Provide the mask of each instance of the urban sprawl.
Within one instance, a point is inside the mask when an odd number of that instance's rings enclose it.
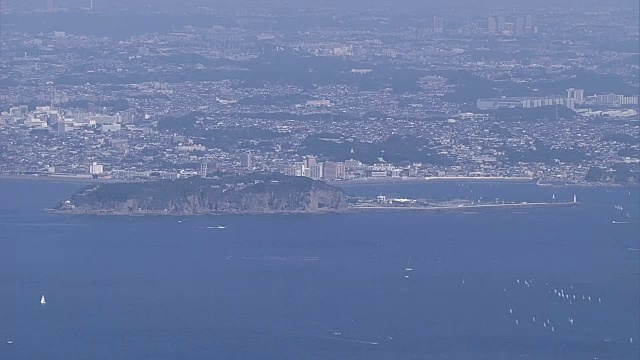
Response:
[[[101,29],[76,34],[72,26],[53,19],[89,20],[117,18],[121,13],[50,7],[43,9],[2,8],[0,67],[0,174],[117,179],[164,179],[257,171],[332,180],[380,178],[488,177],[525,178],[573,182],[636,182],[640,160],[638,96],[638,15],[604,8],[577,14],[557,9],[475,9],[437,14],[398,14],[325,9],[315,12],[270,14],[266,11],[243,15],[215,12],[217,24],[197,25],[167,24],[165,29],[109,34]],[[32,24],[22,23],[29,15],[36,18]]]

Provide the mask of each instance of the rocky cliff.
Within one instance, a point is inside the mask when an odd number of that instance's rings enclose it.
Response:
[[[195,214],[218,213],[279,213],[344,211],[347,207],[346,199],[342,190],[320,181],[298,177],[272,176],[226,177],[218,179],[205,179],[193,178],[177,180],[167,180],[139,183],[115,183],[94,185],[83,189],[59,204],[56,209],[60,211],[74,213],[148,214]]]

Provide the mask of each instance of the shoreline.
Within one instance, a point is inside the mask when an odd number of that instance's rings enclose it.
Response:
[[[324,181],[328,184],[336,187],[366,185],[412,184],[435,183],[509,183],[534,184],[539,187],[568,188],[611,188],[638,187],[640,184],[628,183],[630,184],[604,183],[570,182],[549,182],[539,181],[534,178],[522,177],[431,177],[399,178],[385,177],[383,178],[370,178],[346,180],[340,180]],[[14,174],[0,174],[0,180],[17,180],[61,182],[93,184],[100,183],[136,182],[155,181],[157,180],[135,180],[104,178],[95,178],[87,176],[63,175],[36,175]]]
[[[235,215],[239,216],[246,215],[310,215],[341,214],[363,212],[438,212],[442,211],[446,212],[461,211],[486,210],[530,208],[561,207],[576,207],[581,204],[578,202],[569,202],[541,203],[536,203],[491,204],[481,205],[472,205],[450,206],[435,207],[369,206],[350,206],[343,210],[291,211],[238,212],[216,212],[192,213],[170,213],[159,211],[119,212],[106,210],[100,211],[69,211],[54,209],[42,209],[46,212],[54,214],[71,215],[108,216],[130,216],[134,217],[143,216],[206,216]]]
[[[351,212],[385,212],[404,211],[409,212],[413,211],[418,212],[457,211],[480,210],[510,209],[519,208],[535,208],[558,207],[575,207],[580,206],[580,202],[557,202],[555,203],[525,203],[503,204],[470,205],[434,207],[395,207],[375,206],[355,207],[351,207],[346,211]]]
[[[160,211],[119,212],[117,211],[104,210],[96,211],[71,211],[46,208],[41,210],[43,211],[52,214],[79,216],[112,216],[117,217],[126,216],[133,217],[156,216],[169,216],[181,217],[204,216],[217,216],[228,215],[233,216],[256,215],[313,215],[338,214],[347,213],[349,209],[341,210],[335,210],[299,211],[267,211],[261,212],[257,211],[249,212],[217,212],[213,211],[209,212],[193,213],[171,213]]]
[[[489,183],[494,182],[499,182],[532,183],[536,183],[537,179],[526,177],[401,177],[397,178],[391,177],[382,177],[378,178],[369,178],[345,180],[341,180],[327,181],[328,184],[336,186],[345,185],[364,185],[369,184],[373,185],[388,184],[415,183],[426,183],[433,182],[437,183],[442,182],[485,182]]]

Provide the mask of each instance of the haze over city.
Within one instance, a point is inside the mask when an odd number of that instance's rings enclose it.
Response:
[[[637,1],[382,1],[0,0],[0,310],[1,358],[20,359],[260,358],[269,359],[509,359],[526,356],[537,359],[638,358],[640,351],[639,275],[640,221],[640,6]]]

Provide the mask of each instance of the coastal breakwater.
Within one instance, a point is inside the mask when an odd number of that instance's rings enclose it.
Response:
[[[371,205],[361,206],[352,206],[348,208],[348,212],[391,212],[395,211],[400,212],[438,212],[461,211],[492,210],[506,210],[511,209],[534,208],[559,207],[575,207],[581,204],[578,202],[524,202],[522,203],[494,204],[472,205],[444,206],[375,206]]]

